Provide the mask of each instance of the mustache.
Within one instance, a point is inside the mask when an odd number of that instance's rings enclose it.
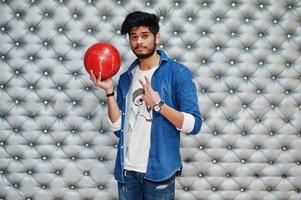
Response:
[[[133,48],[135,49],[141,48],[145,48],[147,47],[142,45],[138,45]]]

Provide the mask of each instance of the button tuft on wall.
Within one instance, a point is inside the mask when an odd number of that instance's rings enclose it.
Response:
[[[72,190],[76,189],[76,186],[74,185],[69,185],[69,188]]]
[[[47,187],[48,186],[43,184],[40,186],[42,189],[46,189]]]
[[[18,128],[13,128],[13,132],[18,133],[19,133],[20,129]]]
[[[202,2],[202,6],[205,7],[209,7],[210,6],[212,2],[208,0],[206,0]]]
[[[28,145],[30,147],[34,147],[35,145],[35,143],[33,142],[29,142]]]
[[[20,183],[13,183],[12,185],[15,189],[19,189],[21,187]]]
[[[231,7],[234,7],[232,8],[237,7],[237,2],[236,1],[232,1],[231,3]]]
[[[180,5],[180,1],[175,1],[174,4],[174,6],[178,7]]]
[[[72,156],[71,155],[70,160],[74,161],[78,158],[76,156]]]
[[[2,54],[1,56],[1,60],[5,61],[6,59],[6,55]]]
[[[48,158],[45,154],[44,156],[41,156],[41,160],[45,161],[49,159]]]
[[[0,29],[1,29],[2,32],[6,32],[7,29],[5,25],[2,25]]]

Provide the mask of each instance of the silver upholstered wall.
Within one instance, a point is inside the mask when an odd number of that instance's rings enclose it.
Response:
[[[195,136],[183,134],[181,138],[181,150],[184,168],[182,176],[178,177],[176,183],[176,200],[301,200],[301,37],[301,1],[295,0],[146,0],[1,0],[0,5],[0,159],[0,200],[65,200],[95,199],[108,200],[117,199],[116,183],[112,175],[115,159],[117,138],[109,130],[106,122],[107,108],[104,93],[92,85],[83,67],[83,54],[90,45],[99,41],[112,42],[122,54],[122,64],[120,72],[114,78],[115,82],[134,57],[129,48],[128,42],[120,33],[120,26],[127,13],[136,9],[158,13],[161,18],[161,40],[160,47],[165,49],[171,57],[186,64],[193,73],[199,96],[199,102],[204,120],[201,133]]]

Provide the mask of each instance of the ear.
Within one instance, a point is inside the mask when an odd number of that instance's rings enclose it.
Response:
[[[157,45],[160,43],[160,33],[158,32],[155,37],[156,41],[155,41]]]

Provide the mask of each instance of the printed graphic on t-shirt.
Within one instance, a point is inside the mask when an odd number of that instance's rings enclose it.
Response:
[[[152,116],[151,107],[148,107],[143,100],[144,93],[144,89],[142,88],[140,88],[136,90],[132,93],[133,106],[132,107],[134,114],[136,122],[139,117],[143,117],[147,123],[152,121]]]

